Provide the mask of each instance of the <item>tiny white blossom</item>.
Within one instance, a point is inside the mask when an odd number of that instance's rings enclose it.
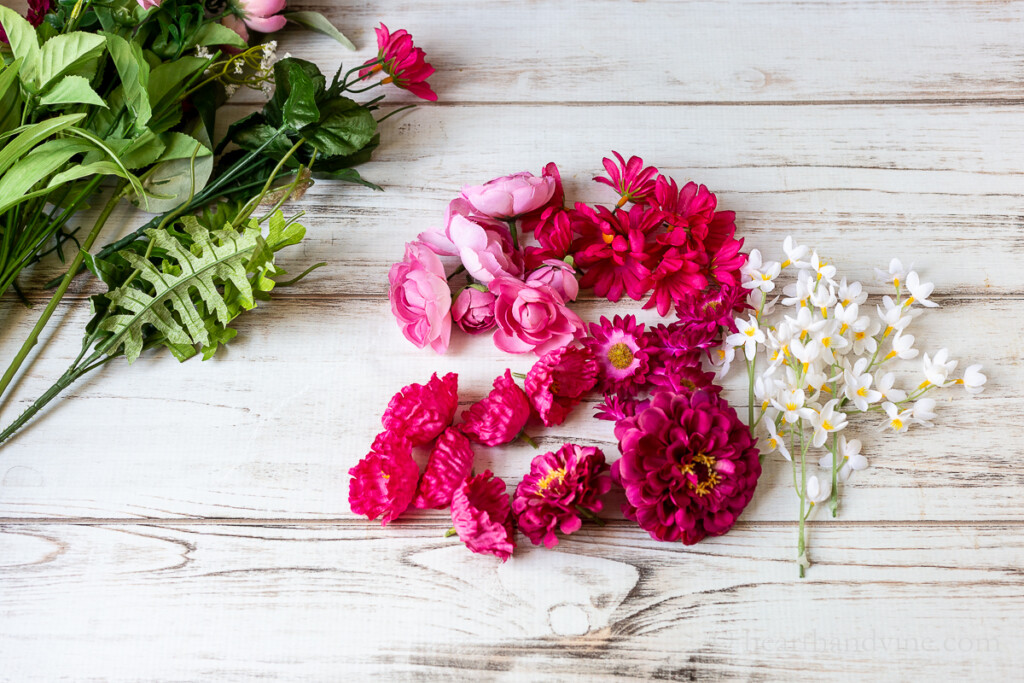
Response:
[[[831,476],[827,477],[816,474],[813,474],[808,477],[806,484],[806,495],[812,504],[822,503],[830,498],[832,485]]]
[[[896,305],[892,298],[885,296],[883,299],[884,308],[876,306],[879,318],[887,326],[882,337],[887,337],[894,331],[899,332],[906,328],[912,319],[902,306]]]
[[[774,420],[766,420],[765,423],[769,438],[765,441],[767,452],[773,452],[777,451],[787,460],[791,462],[792,458],[785,443],[785,433],[778,431],[777,430]]]
[[[827,324],[827,320],[819,319],[815,320],[810,310],[805,307],[798,309],[797,317],[785,316],[785,320],[791,327],[793,336],[802,341],[807,335],[816,333],[823,328]]]
[[[869,464],[865,456],[860,453],[862,446],[860,440],[856,439],[847,440],[845,435],[839,435],[837,454],[839,463],[838,479],[843,482],[848,481],[853,472],[865,469]],[[832,470],[832,452],[827,452],[819,461],[819,466]]]
[[[839,329],[835,320],[828,320],[826,324],[814,338],[821,345],[822,349],[821,357],[826,363],[830,365],[835,362],[837,352],[841,355],[850,345],[849,341],[839,333]]]
[[[878,320],[866,316],[862,316],[855,321],[850,328],[853,333],[853,353],[857,355],[874,354],[878,347],[876,337],[881,329],[881,325]]]
[[[914,271],[910,271],[907,276],[906,285],[911,295],[904,303],[905,306],[909,306],[915,302],[926,307],[938,307],[938,304],[928,299],[934,289],[934,283],[921,283],[918,274]]]
[[[844,394],[848,400],[852,401],[860,411],[865,412],[869,409],[870,404],[878,402],[882,399],[882,393],[871,388],[873,377],[866,370],[868,363],[868,358],[859,358],[853,368],[844,372]]]
[[[908,409],[900,411],[897,406],[890,402],[882,403],[883,409],[886,413],[888,420],[884,428],[890,428],[897,433],[901,433],[906,431],[912,418],[912,411]]]
[[[859,321],[859,306],[856,302],[852,302],[843,303],[841,302],[835,305],[834,314],[834,318],[840,325],[839,334],[845,335],[847,331]]]
[[[921,388],[930,384],[939,387],[944,387],[952,385],[953,381],[948,381],[949,374],[956,368],[958,361],[954,360],[948,360],[948,350],[942,347],[931,359],[926,352],[923,356],[923,371],[926,379]]]
[[[932,420],[937,416],[934,410],[936,403],[934,399],[928,398],[922,398],[915,401],[912,411],[912,417],[914,422],[929,427],[933,426]]]
[[[885,357],[886,360],[896,357],[905,360],[913,359],[918,355],[919,351],[913,348],[915,337],[912,335],[899,333],[892,338],[892,350]]]
[[[835,409],[839,399],[830,399],[822,408],[812,420],[814,428],[812,444],[816,447],[821,447],[828,438],[828,434],[839,431],[847,426],[847,419],[845,413]]]
[[[982,392],[987,379],[986,375],[981,373],[982,365],[977,364],[966,367],[964,377],[960,380],[956,382],[963,385],[968,393],[973,394],[978,394]]]
[[[828,318],[828,309],[834,306],[838,301],[833,285],[825,286],[820,285],[812,291],[809,297],[810,304],[820,310],[823,318]]]
[[[756,354],[757,344],[765,344],[765,335],[763,330],[759,329],[758,323],[755,317],[751,315],[748,322],[740,318],[735,321],[737,326],[738,332],[730,335],[725,340],[727,344],[736,347],[743,346],[746,360],[753,360]]]
[[[893,258],[890,262],[888,272],[876,268],[876,272],[880,276],[891,280],[897,289],[901,286],[901,281],[905,278],[907,270],[911,269],[913,264],[905,268],[899,258]]]
[[[885,400],[891,402],[900,402],[906,399],[907,396],[905,391],[894,388],[895,375],[892,371],[884,374],[880,374],[876,377],[875,386]]]
[[[809,252],[809,247],[802,245],[795,245],[792,236],[788,236],[784,239],[783,246],[783,250],[786,256],[786,260],[781,265],[782,269],[791,265],[799,267],[806,265],[802,260]]]
[[[817,252],[813,252],[810,263],[811,267],[815,272],[817,281],[824,280],[829,283],[833,282],[833,278],[837,271],[835,266],[820,258]]]
[[[711,355],[711,360],[710,364],[711,368],[715,373],[718,380],[720,380],[726,376],[730,370],[731,364],[735,357],[735,347],[726,345],[720,345]]]
[[[807,271],[801,271],[796,281],[784,287],[782,292],[785,296],[782,301],[783,305],[788,306],[804,306],[814,287],[815,281],[813,277]]]
[[[841,303],[845,306],[852,304],[863,305],[866,301],[869,295],[863,289],[862,285],[858,280],[848,284],[847,279],[843,277],[838,288],[837,295]]]
[[[772,403],[783,415],[784,422],[792,424],[796,422],[800,419],[812,419],[816,414],[814,410],[805,406],[805,395],[803,389],[791,389],[782,393],[777,401],[773,399]]]

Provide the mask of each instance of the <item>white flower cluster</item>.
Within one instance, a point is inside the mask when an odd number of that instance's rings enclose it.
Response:
[[[749,383],[749,420],[753,430],[760,432],[762,453],[779,452],[794,465],[793,482],[801,501],[801,567],[807,563],[803,551],[803,522],[816,504],[830,499],[834,517],[838,508],[838,484],[869,465],[858,439],[847,439],[844,433],[852,413],[884,413],[883,429],[902,434],[913,425],[932,426],[937,403],[929,396],[933,390],[960,384],[971,394],[980,393],[986,380],[979,365],[968,366],[961,377],[952,377],[959,362],[950,359],[946,349],[920,355],[908,328],[925,309],[939,306],[930,298],[935,285],[921,281],[917,273],[894,258],[886,271],[877,271],[894,286],[894,295],[883,296],[879,305],[869,306],[861,282],[850,282],[815,252],[787,237],[783,243],[784,261],[766,261],[758,250],[753,250],[743,270],[745,288],[751,291],[747,301],[754,311],[735,320],[737,332],[727,337],[724,351],[716,364],[719,375],[725,375],[734,359],[745,359]],[[920,380],[912,389],[896,388],[896,374],[889,369],[891,361],[916,359],[920,356]],[[828,449],[819,462],[825,473],[808,473],[806,460],[809,447]],[[783,287],[779,280],[783,273],[794,276]]]

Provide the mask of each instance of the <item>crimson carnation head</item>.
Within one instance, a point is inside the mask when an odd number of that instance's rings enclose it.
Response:
[[[624,516],[634,520],[655,539],[693,544],[710,535],[720,535],[729,530],[752,497],[761,470],[758,451],[748,429],[725,401],[708,392],[699,391],[688,394],[663,391],[653,395],[649,403],[637,409],[636,415],[616,423],[615,433],[623,456],[612,465],[612,478],[624,487],[627,501],[623,505]]]
[[[411,445],[406,439],[384,432],[376,438],[372,450],[349,471],[350,476],[349,501],[351,509],[354,513],[366,516],[372,520],[380,516],[383,526],[396,518],[409,507],[416,489],[419,470],[411,454]]]
[[[492,554],[504,561],[510,557],[515,547],[511,505],[504,481],[488,470],[483,473],[468,479],[455,490],[452,501],[452,518],[453,526],[460,539],[473,553]]]
[[[647,342],[643,324],[638,324],[632,315],[621,317],[616,315],[612,321],[602,316],[599,323],[590,323],[590,336],[583,341],[597,359],[601,370],[601,389],[603,393],[616,393],[625,396],[634,395],[639,387],[644,384],[649,367],[649,358],[646,350]]]
[[[561,425],[573,408],[578,404],[585,393],[594,387],[597,381],[599,371],[598,364],[593,355],[588,349],[572,345],[568,345],[548,353],[538,360],[527,374],[525,382],[526,392],[535,411],[545,426]]]
[[[459,426],[469,438],[478,443],[489,446],[500,445],[514,440],[523,429],[530,415],[530,404],[526,395],[513,379],[510,370],[506,369],[505,375],[495,378],[492,391],[483,399],[474,404],[462,414],[463,424]]]
[[[398,87],[404,89],[425,100],[436,101],[438,97],[426,81],[434,72],[434,68],[425,61],[425,54],[423,50],[414,46],[412,36],[402,28],[392,34],[383,23],[375,29],[378,45],[378,57],[367,64],[383,60],[374,66],[365,68],[360,71],[360,78],[364,78],[377,71],[383,70],[389,75],[381,82],[386,83],[392,82]]]
[[[556,453],[548,452],[535,457],[531,463],[531,470],[518,485],[512,503],[519,529],[536,545],[543,544],[550,549],[558,543],[557,530],[567,535],[576,531],[583,525],[581,515],[596,516],[602,509],[601,496],[609,491],[612,483],[607,475],[609,468],[600,449],[566,443]]]
[[[444,431],[435,443],[420,482],[413,506],[417,508],[426,508],[443,509],[451,503],[454,491],[471,474],[474,458],[474,454],[469,440],[458,428],[450,427]]]
[[[458,403],[458,376],[454,373],[449,373],[439,380],[435,372],[426,385],[410,384],[392,397],[382,419],[385,430],[406,439],[414,446],[422,445],[434,439],[452,423]]]

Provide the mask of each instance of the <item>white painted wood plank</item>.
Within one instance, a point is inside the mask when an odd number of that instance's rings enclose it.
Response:
[[[401,256],[402,244],[441,221],[446,204],[466,185],[525,169],[538,173],[549,160],[559,163],[571,198],[589,201],[612,201],[611,190],[590,181],[612,149],[640,155],[677,179],[701,181],[718,194],[721,208],[737,211],[739,231],[752,247],[777,250],[785,233],[809,241],[831,257],[843,256],[851,278],[874,279],[874,269],[896,255],[927,265],[940,293],[1024,293],[1024,243],[1015,236],[1024,229],[1024,179],[1019,150],[1024,148],[1024,121],[1017,107],[943,107],[922,105],[898,108],[884,106],[830,107],[423,107],[385,123],[384,144],[362,173],[387,188],[383,194],[359,187],[327,183],[317,184],[295,208],[307,210],[308,239],[285,260],[298,266],[326,260],[331,265],[299,290],[311,294],[385,294],[387,267]],[[40,283],[62,272],[53,258],[22,283],[34,301],[43,299]],[[125,211],[115,216],[100,243],[133,230],[146,218]]]
[[[1023,527],[934,525],[813,527],[816,563],[808,579],[797,580],[792,555],[793,528],[742,525],[727,536],[690,547],[652,542],[630,527],[586,528],[554,551],[527,549],[503,565],[493,558],[472,555],[455,540],[441,538],[437,527],[413,524],[381,531],[358,523],[302,527],[215,525],[97,526],[59,525],[0,526],[0,647],[5,675],[17,680],[312,680],[374,674],[392,678],[502,680],[591,680],[603,676],[654,678],[781,677],[821,680],[905,679],[948,675],[960,680],[1013,679],[1024,660],[1018,644],[1022,609],[1020,564],[1024,559]]]
[[[147,354],[132,367],[113,363],[73,389],[0,450],[0,517],[244,517],[301,519],[348,518],[347,471],[368,450],[389,397],[407,383],[426,381],[432,372],[458,371],[465,405],[483,396],[505,367],[525,372],[533,359],[500,353],[488,339],[458,335],[448,356],[416,349],[402,337],[385,301],[356,299],[283,299],[257,308],[222,358],[179,364],[166,353]],[[914,332],[925,348],[949,347],[954,358],[985,363],[990,382],[984,395],[972,398],[956,390],[939,399],[939,426],[898,437],[879,434],[877,417],[863,420],[855,427],[874,466],[856,477],[844,502],[844,520],[965,520],[1024,519],[1024,505],[1016,494],[1024,481],[1020,463],[1024,454],[1024,418],[1018,401],[1024,381],[1017,330],[1024,326],[1021,298],[955,300],[915,321]],[[86,318],[80,309],[70,313],[68,322],[18,387],[15,400],[0,413],[6,423],[59,376],[77,351],[76,333]],[[788,464],[773,455],[747,519],[788,521],[796,515]],[[582,408],[563,427],[533,430],[546,451],[570,439],[603,446],[610,457],[617,457],[611,424],[595,420]],[[479,468],[490,467],[512,485],[526,472],[535,452],[524,444],[501,449],[479,449]],[[576,307],[585,321],[636,307],[590,303]],[[739,369],[728,382],[730,400],[740,409],[745,405],[745,379]],[[30,317],[11,331],[12,340],[24,336]]]

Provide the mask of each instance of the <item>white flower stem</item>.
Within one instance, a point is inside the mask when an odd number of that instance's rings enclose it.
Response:
[[[838,512],[839,501],[838,490],[838,433],[834,432],[833,435],[831,451],[832,455],[832,488],[830,500],[830,508],[833,518],[838,518]]]
[[[800,578],[804,578],[805,574],[805,569],[804,562],[806,549],[805,526],[806,491],[806,441],[804,431],[803,419],[801,418],[798,423],[800,434],[800,477],[801,479],[799,493],[800,502],[799,511],[798,542],[798,554],[799,574]]]

